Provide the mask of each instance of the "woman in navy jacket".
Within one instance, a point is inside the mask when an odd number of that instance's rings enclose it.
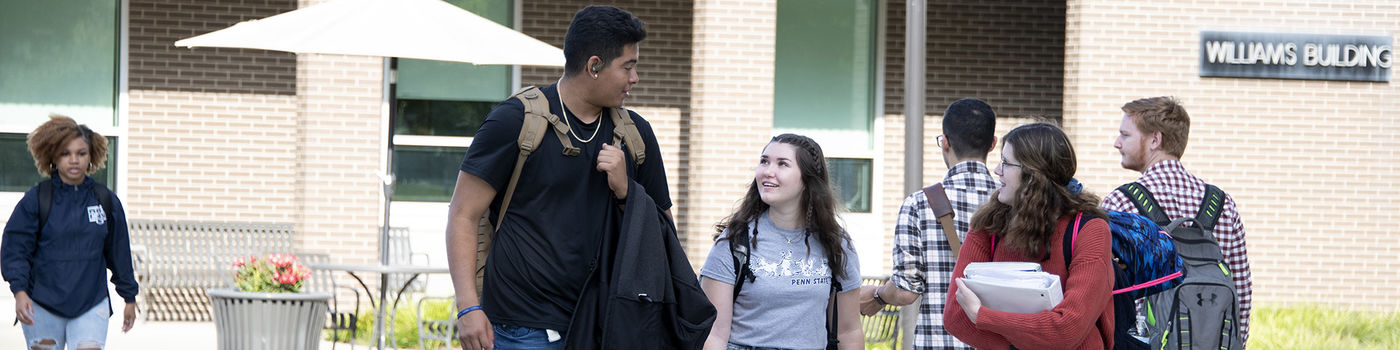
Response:
[[[131,328],[135,319],[135,302],[138,286],[134,278],[125,214],[116,196],[88,176],[105,166],[107,139],[69,118],[56,115],[28,135],[28,147],[39,173],[52,177],[27,191],[14,210],[4,229],[3,242],[0,246],[0,270],[15,296],[16,317],[22,323],[28,349],[64,349],[67,343],[73,343],[77,349],[100,349],[104,347],[108,324],[112,311],[107,293],[106,270],[111,270],[117,293],[126,302],[123,315],[123,333]],[[47,220],[40,220],[43,202],[49,204]],[[96,193],[106,193],[108,198],[100,201]]]

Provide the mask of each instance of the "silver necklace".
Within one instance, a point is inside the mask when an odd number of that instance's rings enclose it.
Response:
[[[563,118],[569,128],[569,134],[582,143],[588,143],[596,137],[601,126],[596,127],[592,135],[587,140],[581,139],[573,129],[569,122],[568,113],[563,100],[562,87],[562,77],[557,83],[556,89],[559,95],[559,100],[561,111],[564,115]],[[599,120],[601,117],[601,110],[599,114]]]

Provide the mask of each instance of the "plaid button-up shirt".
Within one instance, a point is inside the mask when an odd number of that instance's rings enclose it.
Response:
[[[946,295],[954,268],[956,263],[945,235],[935,216],[923,191],[917,191],[906,198],[899,212],[894,234],[893,262],[894,266],[891,278],[895,285],[901,289],[922,294],[923,298],[919,308],[919,316],[914,331],[913,345],[915,349],[971,349],[971,347],[959,341],[944,329],[942,317]],[[970,220],[974,212],[1000,186],[983,162],[968,161],[954,165],[948,172],[942,183],[953,208],[958,236],[965,239],[970,226]]]
[[[1246,250],[1245,229],[1233,198],[1226,194],[1223,208],[1213,232],[1214,237],[1220,246],[1226,263],[1234,280],[1240,312],[1240,334],[1247,342],[1252,300],[1252,279]],[[1163,208],[1166,215],[1171,218],[1195,217],[1200,206],[1205,192],[1205,182],[1189,173],[1178,160],[1166,160],[1154,164],[1148,168],[1137,182],[1143,185]],[[1101,209],[1137,213],[1136,208],[1122,192],[1114,191],[1105,196],[1101,205]]]

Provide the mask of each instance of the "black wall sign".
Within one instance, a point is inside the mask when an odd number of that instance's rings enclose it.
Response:
[[[1310,34],[1202,31],[1200,44],[1199,77],[1234,77],[1388,82],[1392,66],[1396,61],[1391,36]]]

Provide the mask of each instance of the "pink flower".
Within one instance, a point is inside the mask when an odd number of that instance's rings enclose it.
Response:
[[[250,256],[246,259],[239,259],[232,265],[238,270],[235,274],[235,282],[240,290],[252,292],[270,292],[274,293],[293,292],[301,292],[300,288],[297,284],[310,277],[311,273],[305,266],[299,263],[297,257],[291,254],[269,254],[259,261],[257,256]]]

